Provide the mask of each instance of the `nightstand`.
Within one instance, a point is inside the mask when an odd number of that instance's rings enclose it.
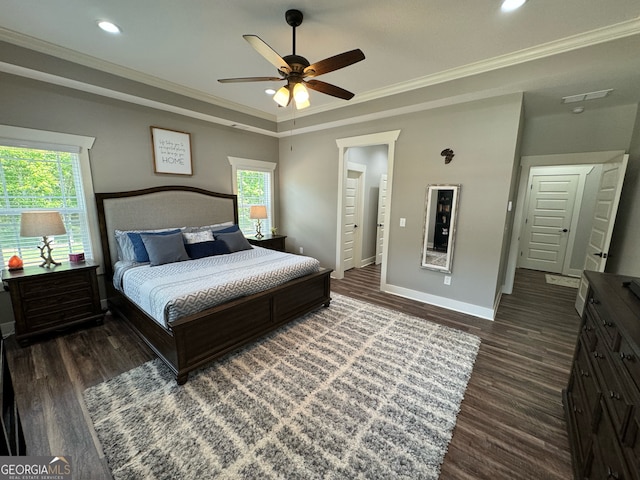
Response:
[[[31,337],[84,322],[95,321],[99,324],[103,321],[105,313],[101,307],[96,271],[99,266],[89,262],[77,264],[65,263],[49,269],[36,266],[26,267],[22,270],[11,271],[2,270],[2,280],[5,290],[9,291],[15,318],[15,331],[16,339],[21,346],[27,345]]]
[[[247,239],[251,245],[259,246],[265,248],[285,252],[285,242],[286,236],[280,235],[265,234],[262,238],[259,239],[254,236],[248,236]]]

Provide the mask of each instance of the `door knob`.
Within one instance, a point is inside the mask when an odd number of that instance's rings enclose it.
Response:
[[[560,231],[564,233],[568,232],[568,229],[565,228]]]
[[[599,253],[594,253],[595,256],[599,256],[599,257],[607,259],[606,258],[608,257],[607,253],[601,252],[597,252]]]

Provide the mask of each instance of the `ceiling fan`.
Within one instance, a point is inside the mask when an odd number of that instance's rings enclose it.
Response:
[[[312,64],[305,58],[296,54],[296,27],[301,25],[303,18],[302,11],[291,9],[284,14],[287,22],[293,29],[293,54],[282,57],[265,42],[256,35],[243,35],[243,37],[256,51],[277,68],[280,77],[253,77],[218,79],[222,83],[276,81],[286,80],[287,83],[276,92],[273,98],[280,106],[285,107],[289,105],[293,99],[298,110],[310,106],[308,88],[329,95],[347,100],[352,99],[355,94],[332,84],[313,79],[314,77],[340,69],[361,61],[365,58],[364,54],[359,48],[333,56]]]

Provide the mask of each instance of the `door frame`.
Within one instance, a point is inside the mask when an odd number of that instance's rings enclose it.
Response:
[[[365,135],[336,139],[339,152],[338,163],[337,221],[336,250],[336,265],[332,276],[337,279],[344,279],[344,272],[342,242],[344,221],[343,214],[343,201],[346,184],[347,166],[345,159],[347,149],[351,147],[362,147],[380,145],[387,145],[387,172],[388,178],[385,217],[385,224],[389,225],[391,207],[393,170],[395,151],[395,144],[401,131],[395,130]],[[381,270],[381,290],[386,289],[387,265],[389,234],[389,227],[384,232],[383,259]]]
[[[512,229],[511,242],[502,290],[506,294],[511,294],[513,290],[517,261],[520,249],[520,237],[523,218],[524,205],[524,200],[528,186],[528,181],[530,168],[536,166],[586,165],[607,163],[620,156],[625,154],[624,150],[617,150],[615,151],[591,152],[547,155],[526,156],[521,157],[520,168],[521,166],[520,179],[516,202],[516,207]]]

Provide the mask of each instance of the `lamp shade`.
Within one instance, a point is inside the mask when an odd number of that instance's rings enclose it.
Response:
[[[21,217],[20,235],[23,237],[41,237],[53,235],[61,235],[66,233],[66,231],[60,213],[56,211],[30,211],[26,212],[22,212]]]
[[[250,207],[249,218],[252,219],[264,219],[268,218],[267,215],[267,211],[266,206],[260,205],[262,206],[252,206]]]

